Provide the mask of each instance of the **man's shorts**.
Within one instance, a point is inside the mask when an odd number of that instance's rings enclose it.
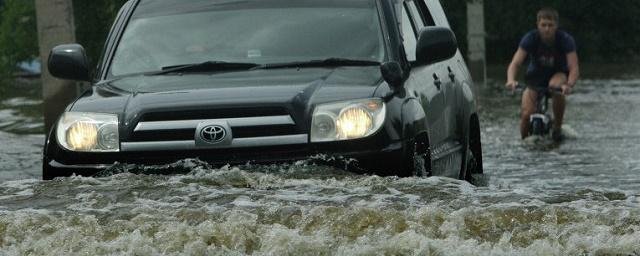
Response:
[[[567,72],[560,70],[556,70],[558,71],[542,71],[527,73],[525,77],[525,80],[527,87],[533,90],[543,90],[548,88],[549,87],[549,83],[552,77],[557,73],[563,73],[568,76]]]

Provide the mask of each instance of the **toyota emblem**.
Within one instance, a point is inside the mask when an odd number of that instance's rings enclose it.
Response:
[[[206,126],[201,130],[200,135],[201,139],[206,142],[211,144],[215,144],[220,142],[224,140],[227,135],[225,128],[219,125],[209,125],[207,126]]]

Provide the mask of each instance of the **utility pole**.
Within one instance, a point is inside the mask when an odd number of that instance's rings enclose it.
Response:
[[[45,133],[48,133],[51,128],[68,103],[75,99],[77,95],[76,83],[71,81],[56,79],[49,74],[47,64],[50,51],[56,45],[76,42],[72,0],[35,0],[36,6],[39,48],[42,65],[41,77],[43,88],[44,111]]]
[[[487,75],[486,66],[485,30],[484,13],[484,7],[483,0],[468,0],[467,5],[468,51],[468,55],[469,67],[473,77],[477,84],[484,86],[486,85],[486,79]]]

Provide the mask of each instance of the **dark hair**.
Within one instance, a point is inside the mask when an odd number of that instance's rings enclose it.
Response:
[[[541,19],[548,19],[557,22],[559,21],[559,14],[557,10],[551,7],[545,7],[541,9],[540,9],[537,14],[537,19],[538,23]]]

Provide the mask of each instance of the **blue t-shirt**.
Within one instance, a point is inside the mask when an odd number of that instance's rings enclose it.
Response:
[[[527,76],[538,74],[553,74],[559,72],[569,73],[566,55],[577,50],[574,38],[566,32],[559,30],[556,31],[555,44],[551,46],[544,44],[537,30],[532,30],[525,35],[520,42],[519,46],[525,50],[528,54],[530,61],[527,71]]]

